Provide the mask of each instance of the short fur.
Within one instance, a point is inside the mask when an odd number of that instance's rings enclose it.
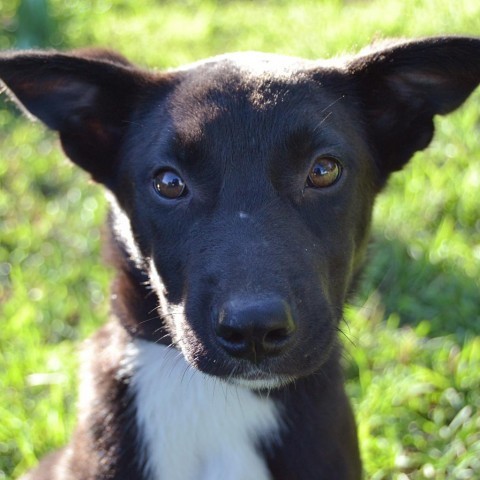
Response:
[[[108,189],[110,202],[111,257],[118,274],[113,286],[112,319],[89,341],[82,364],[78,425],[69,445],[43,460],[26,478],[33,480],[153,479],[158,480],[264,480],[356,480],[362,477],[354,420],[344,389],[340,361],[341,349],[337,336],[343,308],[362,267],[374,199],[392,172],[401,168],[415,152],[426,147],[433,136],[435,114],[446,114],[460,106],[480,82],[480,38],[439,37],[385,44],[335,62],[315,61],[252,53],[226,55],[160,74],[137,69],[117,53],[104,51],[7,53],[0,56],[0,76],[13,100],[58,133],[67,156]],[[317,188],[306,178],[321,158],[335,163],[342,174],[326,188]],[[184,180],[187,189],[177,199],[164,198],[155,187],[155,181],[168,170]]]

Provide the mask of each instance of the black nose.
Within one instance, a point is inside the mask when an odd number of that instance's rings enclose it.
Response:
[[[232,356],[244,358],[256,363],[266,356],[276,355],[285,350],[292,340],[292,335],[296,328],[294,320],[289,305],[279,297],[271,296],[267,297],[255,297],[237,298],[227,301],[223,306],[215,320],[215,332],[222,347]]]

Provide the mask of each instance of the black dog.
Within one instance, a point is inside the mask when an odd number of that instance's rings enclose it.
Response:
[[[280,480],[358,479],[362,476],[354,420],[344,391],[337,334],[344,304],[363,265],[373,201],[392,171],[400,169],[416,151],[425,148],[433,137],[433,115],[446,114],[457,108],[480,83],[480,38],[434,38],[417,41],[385,44],[355,56],[327,63],[251,53],[217,57],[178,70],[157,74],[139,70],[115,53],[94,50],[70,54],[33,52],[6,54],[0,58],[0,76],[20,104],[58,133],[66,154],[109,190],[111,203],[111,247],[117,271],[112,298],[112,320],[90,340],[82,365],[78,427],[69,446],[49,456],[26,479]]]

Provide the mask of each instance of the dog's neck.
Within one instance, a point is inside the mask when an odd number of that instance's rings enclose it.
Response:
[[[266,461],[261,447],[268,449],[279,443],[282,424],[279,407],[273,399],[204,374],[191,368],[175,350],[165,346],[135,339],[129,346],[126,363],[132,362],[133,374],[130,384],[135,401],[136,419],[140,442],[139,447],[145,458],[143,469],[148,479],[163,479],[178,480],[193,479],[210,480],[214,478],[256,480],[270,480]]]

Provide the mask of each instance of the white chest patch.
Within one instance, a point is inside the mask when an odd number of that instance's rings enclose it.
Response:
[[[148,342],[136,340],[131,346],[127,360],[133,370],[132,385],[136,398],[138,431],[144,453],[144,462],[148,478],[154,480],[267,480],[271,478],[266,463],[255,447],[260,439],[268,445],[279,441],[280,415],[273,400],[261,397],[244,388],[227,384],[218,379],[208,376],[189,367],[178,351]]]

